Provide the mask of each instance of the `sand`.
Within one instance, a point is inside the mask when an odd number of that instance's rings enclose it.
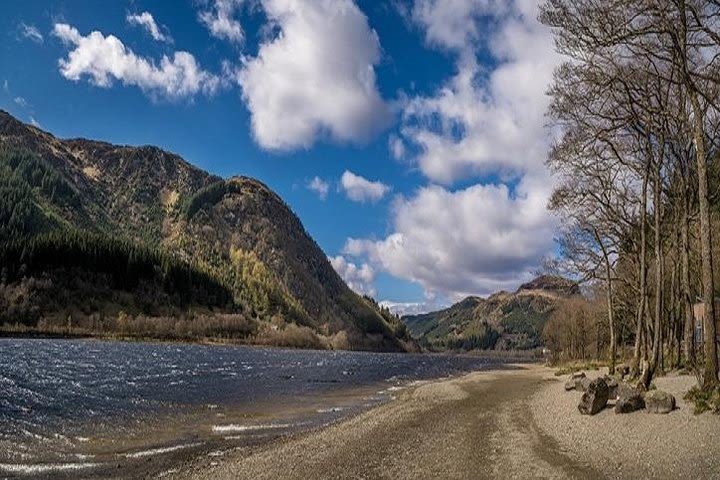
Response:
[[[643,411],[617,416],[610,408],[593,417],[582,417],[577,410],[579,392],[564,392],[564,377],[555,377],[552,370],[541,366],[513,366],[503,370],[473,373],[459,378],[425,383],[399,392],[395,400],[331,426],[273,441],[265,445],[226,452],[219,456],[192,459],[169,472],[164,478],[197,479],[387,479],[579,478],[720,478],[720,417],[709,414],[695,416],[681,398],[694,379],[690,377],[667,377],[656,380],[658,386],[676,395],[680,409],[666,415],[651,415]]]

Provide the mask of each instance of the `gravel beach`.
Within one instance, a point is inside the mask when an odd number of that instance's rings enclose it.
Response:
[[[577,410],[580,393],[563,391],[564,377],[555,377],[548,367],[522,365],[496,371],[473,373],[459,378],[423,383],[399,392],[394,401],[336,424],[310,432],[286,437],[262,446],[241,449],[206,458],[197,458],[165,473],[164,478],[197,479],[384,479],[583,478],[718,478],[720,453],[720,417],[709,414],[695,416],[681,397],[694,381],[692,377],[665,377],[657,380],[658,387],[674,394],[678,400],[678,409],[668,415],[651,415],[643,411],[618,416],[609,408],[594,417],[581,416]]]
[[[542,375],[549,383],[533,397],[531,408],[539,427],[553,437],[563,451],[571,458],[587,461],[607,478],[655,478],[662,479],[685,478],[720,478],[720,417],[709,413],[694,415],[692,405],[685,402],[682,397],[696,382],[695,377],[687,375],[680,376],[672,374],[656,378],[654,382],[658,388],[675,396],[678,407],[672,412],[664,415],[650,414],[643,410],[629,414],[617,414],[609,407],[594,416],[582,416],[576,408],[582,393],[574,391],[564,392],[563,384],[568,377],[555,377],[549,369]],[[603,375],[606,371],[588,371],[587,376],[592,379]]]

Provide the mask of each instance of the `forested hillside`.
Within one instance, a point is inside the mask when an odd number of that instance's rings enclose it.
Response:
[[[470,296],[444,310],[423,314],[402,317],[410,333],[424,345],[433,350],[449,350],[498,349],[502,350],[535,348],[542,345],[542,333],[546,322],[559,303],[580,296],[580,289],[576,283],[559,277],[542,276],[520,286],[516,293],[498,292],[486,298]]]
[[[0,323],[5,331],[42,331],[49,333],[100,334],[178,338],[220,337],[249,342],[326,348],[401,349],[414,348],[398,319],[383,314],[374,302],[356,295],[343,282],[292,211],[273,191],[254,179],[238,177],[225,180],[200,171],[177,156],[154,147],[129,147],[82,139],[62,140],[0,112],[0,265]]]

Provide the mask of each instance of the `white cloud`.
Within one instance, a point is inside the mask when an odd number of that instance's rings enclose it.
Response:
[[[126,17],[126,21],[131,24],[141,26],[147,30],[154,40],[158,41],[172,43],[172,38],[161,30],[154,18],[149,12],[145,11],[139,14],[132,14],[128,13]]]
[[[375,277],[375,272],[373,268],[366,263],[359,265],[348,261],[341,255],[333,257],[328,257],[335,271],[340,275],[350,288],[360,294],[366,294],[371,296],[375,296],[375,290],[373,284]]]
[[[37,128],[42,128],[42,127],[38,121],[32,116],[30,116],[29,119],[30,119],[30,123]]]
[[[245,0],[214,0],[212,7],[208,10],[199,11],[198,17],[203,24],[207,27],[213,37],[224,39],[236,43],[242,43],[244,40],[244,33],[240,22],[233,18],[235,14],[242,6]]]
[[[532,274],[542,257],[552,249],[555,221],[545,209],[552,189],[552,180],[544,165],[551,135],[545,127],[544,113],[550,101],[544,93],[552,79],[553,68],[560,63],[550,32],[536,21],[538,0],[495,1],[435,0],[415,0],[411,18],[424,30],[428,43],[454,53],[457,60],[455,74],[434,94],[411,97],[405,102],[399,138],[417,154],[410,159],[433,184],[421,188],[412,196],[398,199],[393,207],[391,233],[381,240],[348,239],[344,254],[365,257],[375,267],[422,285],[427,293],[435,292],[453,298],[468,294],[485,294],[500,289],[513,289]],[[460,179],[466,184],[480,177],[484,182],[455,190],[447,187]],[[479,66],[477,58],[490,55],[494,60],[495,66],[488,71],[488,61]]]
[[[395,134],[391,134],[388,141],[388,145],[392,156],[395,160],[402,160],[405,156],[405,146],[403,140]]]
[[[19,27],[20,35],[24,38],[30,39],[32,41],[38,43],[43,43],[44,39],[43,35],[40,32],[38,28],[33,25],[28,25],[24,23],[20,23]]]
[[[377,88],[374,67],[380,61],[381,51],[377,35],[368,25],[367,16],[350,0],[261,0],[262,5],[270,23],[278,33],[276,37],[261,44],[256,58],[246,58],[238,76],[244,99],[250,111],[253,134],[262,148],[277,150],[287,150],[310,147],[320,136],[328,135],[339,141],[362,141],[386,126],[389,120],[389,111]]]
[[[389,186],[379,181],[370,181],[363,177],[346,170],[342,175],[340,185],[348,198],[356,202],[376,202],[383,198],[385,194],[392,190]]]
[[[426,291],[455,296],[468,293],[489,293],[501,288],[511,288],[521,280],[526,279],[551,247],[553,235],[553,224],[548,219],[545,206],[547,191],[521,186],[518,190],[531,192],[515,198],[505,185],[476,185],[453,192],[438,186],[422,187],[413,198],[399,198],[393,209],[393,233],[381,241],[349,239],[343,251],[347,255],[368,257],[371,263],[396,276],[420,283]]]
[[[502,14],[506,4],[511,4],[509,0],[415,0],[410,12],[411,20],[423,28],[426,40],[429,44],[450,50],[463,50],[478,40],[481,34],[481,28],[479,21],[482,17],[491,14],[498,15]]]
[[[329,184],[316,175],[310,182],[306,185],[308,189],[317,193],[320,199],[325,200],[328,194],[329,190]]]
[[[67,79],[77,81],[86,78],[94,86],[109,88],[116,79],[127,85],[136,86],[152,97],[159,96],[171,99],[190,97],[198,93],[213,94],[223,83],[219,77],[202,69],[190,53],[182,51],[175,52],[172,58],[164,54],[158,66],[153,60],[138,56],[113,35],[104,36],[101,32],[94,31],[86,36],[81,35],[76,28],[66,24],[55,24],[53,34],[72,47],[67,57],[59,60],[60,73]]]
[[[444,305],[439,305],[433,302],[399,302],[387,300],[379,301],[380,306],[388,308],[391,312],[400,316],[415,315],[437,310],[444,308]]]
[[[9,83],[7,79],[5,79],[3,83],[3,89],[5,93],[9,93]]]
[[[458,53],[456,73],[435,95],[412,97],[405,106],[401,131],[405,140],[420,148],[420,153],[416,160],[421,171],[431,180],[447,184],[467,176],[492,173],[508,176],[521,176],[529,170],[544,170],[543,164],[548,145],[548,138],[544,123],[544,115],[550,100],[545,93],[560,58],[555,51],[551,32],[537,22],[537,0],[518,0],[511,2],[457,0],[448,2],[424,0],[416,0],[415,10],[433,12],[437,15],[416,18],[426,29],[427,37],[448,48],[454,48]],[[489,74],[476,60],[477,52],[483,47],[499,64]],[[486,17],[485,37],[481,38],[478,20]],[[468,25],[461,28],[455,24]]]
[[[25,108],[28,106],[28,103],[25,98],[21,97],[18,96],[13,99],[14,103],[15,103],[19,106]]]

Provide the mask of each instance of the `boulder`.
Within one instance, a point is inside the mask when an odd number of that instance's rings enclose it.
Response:
[[[616,389],[616,393],[615,398],[618,399],[624,396],[630,396],[636,393],[640,393],[642,396],[642,391],[633,386],[626,382],[619,382]]]
[[[571,374],[571,379],[575,380],[577,379],[581,379],[586,377],[586,374],[583,372],[575,372]]]
[[[576,386],[576,385],[574,380],[570,380],[566,382],[564,387],[566,392],[567,391],[575,390]]]
[[[590,382],[586,390],[583,394],[580,402],[578,408],[581,414],[589,415],[593,415],[604,409],[607,403],[609,390],[607,385],[604,379],[599,378]]]
[[[618,380],[614,377],[606,374],[603,378],[608,386],[609,390],[609,399],[613,399],[617,398]]]
[[[645,393],[644,398],[646,408],[649,413],[658,413],[662,414],[671,412],[676,407],[676,401],[674,396],[666,392],[659,390],[652,390]]]
[[[586,377],[580,377],[582,378],[575,379],[575,390],[584,392],[585,391],[586,391],[592,381],[592,380]]]
[[[622,383],[618,385],[618,389],[620,392],[616,400],[614,410],[616,414],[630,413],[641,409],[645,407],[645,403],[642,394],[639,390],[633,388],[626,384]]]

